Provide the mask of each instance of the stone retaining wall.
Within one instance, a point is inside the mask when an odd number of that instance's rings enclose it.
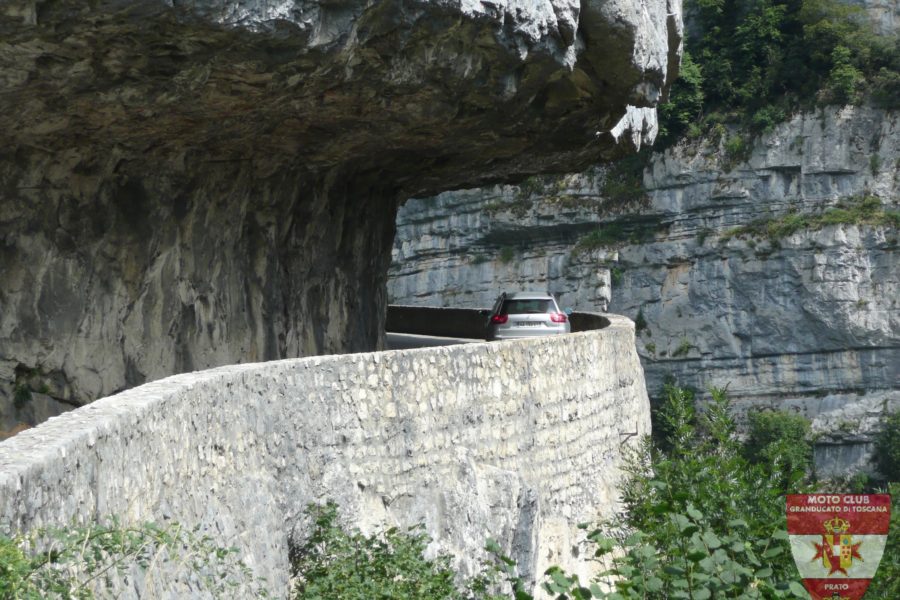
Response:
[[[248,563],[278,597],[287,591],[289,538],[304,535],[304,506],[334,498],[350,522],[367,531],[381,523],[408,524],[424,522],[437,550],[453,552],[463,570],[476,568],[486,536],[494,537],[532,574],[554,563],[587,570],[572,553],[579,522],[610,514],[616,497],[623,440],[636,441],[629,433],[650,433],[649,409],[643,375],[635,350],[633,323],[612,315],[605,330],[521,341],[297,359],[225,367],[171,377],[120,393],[58,417],[0,444],[0,532],[118,515],[125,520],[176,521],[201,527],[225,544],[238,546]],[[171,595],[191,596],[189,582],[170,581]]]

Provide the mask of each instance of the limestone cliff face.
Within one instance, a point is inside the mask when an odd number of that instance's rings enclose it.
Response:
[[[656,132],[654,105],[677,68],[681,31],[679,0],[550,1],[530,3],[412,2],[235,2],[15,0],[0,7],[0,125],[5,142],[0,149],[0,409],[1,430],[166,374],[228,363],[377,347],[384,319],[385,283],[397,203],[402,198],[593,162],[651,140]]]
[[[712,145],[678,149],[654,161],[646,174],[655,205],[668,207],[667,246],[623,247],[618,255],[623,271],[621,292],[613,292],[613,310],[645,314],[648,325],[641,340],[657,387],[668,372],[699,388],[727,385],[738,411],[775,406],[795,409],[810,417],[821,434],[818,462],[824,471],[844,472],[864,457],[868,435],[886,410],[900,408],[900,234],[896,225],[855,224],[833,212],[836,223],[802,227],[793,233],[721,235],[759,219],[774,225],[805,217],[812,221],[826,209],[868,194],[879,198],[890,211],[900,209],[900,116],[872,110],[837,109],[797,117],[754,146],[749,159],[723,173],[721,155]]]
[[[582,236],[597,228],[609,203],[602,196],[603,169],[594,169],[584,173],[557,177],[534,177],[522,184],[443,193],[431,198],[410,200],[399,211],[389,286],[390,297],[395,303],[434,306],[490,307],[501,289],[530,289],[548,290],[559,296],[561,306],[582,307],[605,310],[610,301],[610,273],[607,261],[615,259],[615,252],[599,250],[592,254],[573,253],[574,243]]]
[[[124,174],[141,166],[96,156],[97,164],[73,152],[72,163],[63,167],[49,159],[31,164],[25,177],[5,171],[21,188],[16,199],[0,206],[3,223],[9,224],[0,253],[4,285],[0,318],[0,379],[6,383],[8,421],[40,421],[64,408],[59,403],[83,403],[115,390],[171,374],[232,362],[254,362],[296,355],[364,350],[375,344],[380,335],[379,311],[384,302],[385,249],[390,247],[394,228],[384,217],[393,213],[392,201],[379,196],[376,184],[349,197],[315,189],[302,173],[288,172],[260,179],[251,164],[197,165],[197,175],[186,172],[144,176]],[[70,173],[83,167],[92,171],[77,178]]]
[[[883,34],[888,34],[897,32],[900,28],[900,4],[895,0],[852,0],[847,3],[857,5],[863,8],[877,31]]]
[[[820,433],[818,463],[825,472],[842,472],[865,461],[871,433],[886,410],[900,408],[900,244],[896,222],[852,216],[864,196],[876,197],[883,211],[900,209],[900,115],[867,108],[832,108],[798,116],[750,144],[746,157],[728,157],[724,138],[685,145],[654,156],[642,175],[647,197],[615,203],[608,195],[618,189],[604,183],[605,171],[598,170],[522,189],[489,189],[478,207],[475,191],[407,204],[401,211],[389,292],[393,301],[406,303],[484,305],[503,288],[547,288],[561,295],[563,303],[581,309],[609,302],[609,309],[635,318],[650,395],[657,394],[667,376],[701,390],[711,385],[726,386],[738,412],[764,407],[793,408],[809,416]],[[461,202],[473,224],[463,236],[441,209]],[[596,236],[593,250],[575,247],[584,230],[602,220],[604,235]]]

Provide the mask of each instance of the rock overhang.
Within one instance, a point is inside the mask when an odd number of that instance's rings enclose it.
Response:
[[[158,378],[218,365],[377,349],[383,342],[387,275],[397,206],[404,198],[546,172],[574,169],[646,141],[655,134],[655,103],[670,82],[681,42],[680,0],[396,0],[242,1],[206,0],[8,0],[0,4],[0,224],[0,396],[0,430]],[[27,414],[15,407],[15,390],[31,391]]]
[[[676,0],[627,1],[517,0],[332,1],[111,0],[88,3],[71,0],[21,0],[1,8],[0,69],[4,91],[0,98],[0,124],[8,139],[4,153],[34,149],[57,153],[76,147],[93,148],[93,153],[140,157],[149,169],[176,169],[196,158],[251,161],[262,175],[289,168],[321,173],[340,167],[348,177],[361,172],[395,182],[399,195],[415,195],[547,171],[569,170],[622,151],[611,133],[625,117],[634,144],[654,135],[652,108],[670,83],[681,42],[680,2]]]

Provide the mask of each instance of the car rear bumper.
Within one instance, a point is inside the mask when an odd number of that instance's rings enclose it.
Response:
[[[556,329],[546,328],[529,328],[527,329],[494,332],[489,339],[498,340],[503,340],[542,337],[550,335],[558,335],[570,332],[563,328]]]

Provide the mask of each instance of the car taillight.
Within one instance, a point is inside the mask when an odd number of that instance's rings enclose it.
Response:
[[[550,316],[551,321],[555,323],[565,323],[567,320],[567,316],[563,313],[551,313]]]
[[[507,323],[508,319],[508,315],[504,314],[500,314],[496,315],[494,315],[491,319],[492,323],[497,324],[503,324]]]

